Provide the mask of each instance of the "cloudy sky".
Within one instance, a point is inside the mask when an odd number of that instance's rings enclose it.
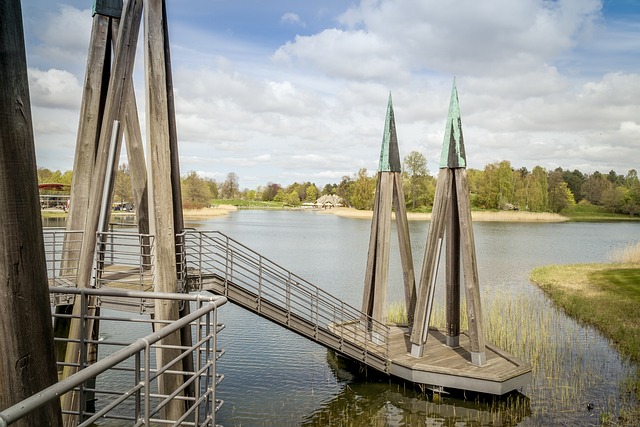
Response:
[[[278,0],[168,0],[169,20],[182,174],[193,170],[222,182],[229,171],[238,174],[242,188],[253,188],[271,181],[285,185],[308,180],[322,186],[365,167],[373,173],[377,168],[388,94],[393,97],[401,157],[416,149],[426,156],[431,173],[436,172],[453,77],[457,82],[469,168],[481,168],[491,162],[510,160],[513,166],[576,169],[586,172],[616,170],[619,174],[640,166],[640,0],[328,0],[322,1]],[[72,169],[80,102],[91,26],[91,0],[22,0],[38,166],[64,170]],[[134,77],[140,109],[144,109],[143,59],[139,51]]]

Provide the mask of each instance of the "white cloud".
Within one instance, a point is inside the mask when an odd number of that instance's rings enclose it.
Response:
[[[73,68],[84,72],[92,24],[91,9],[82,10],[66,4],[58,4],[56,10],[46,14],[44,22],[36,22],[34,26],[40,41],[35,47],[36,61],[36,66],[40,66],[40,62],[45,62],[56,68]]]
[[[287,12],[280,18],[280,22],[288,24],[294,24],[304,26],[304,24],[301,20],[299,16],[296,14],[291,12]]]
[[[387,98],[392,92],[401,157],[416,149],[425,154],[433,174],[442,142],[452,79],[456,75],[469,164],[474,168],[507,158],[516,167],[577,168],[585,172],[614,169],[622,173],[637,165],[640,107],[639,25],[631,19],[612,22],[601,15],[601,0],[501,0],[444,2],[436,0],[361,0],[329,19],[319,7],[305,6],[304,13],[275,14],[277,32],[247,34],[245,26],[214,29],[181,19],[184,14],[169,10],[178,129],[182,171],[195,170],[220,180],[233,171],[240,176],[241,186],[252,188],[270,182],[317,180],[318,184],[337,181],[364,166],[371,171],[377,169]],[[71,168],[91,19],[89,10],[41,1],[45,20],[37,22],[37,43],[27,48],[39,164],[53,168]],[[135,79],[143,121],[142,57],[138,51]],[[312,17],[315,30],[296,36],[294,30],[304,25],[301,16]]]
[[[67,109],[75,111],[79,109],[82,93],[82,88],[76,77],[68,71],[55,69],[51,69],[43,71],[29,67],[28,71],[31,99],[32,105]]]

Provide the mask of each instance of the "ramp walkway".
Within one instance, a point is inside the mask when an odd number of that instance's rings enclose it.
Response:
[[[409,329],[405,327],[390,326],[377,322],[356,308],[335,297],[248,247],[218,231],[187,230],[175,238],[181,248],[177,254],[178,286],[182,292],[206,291],[224,296],[231,302],[340,354],[374,369],[415,383],[501,395],[524,386],[531,381],[531,367],[513,356],[487,344],[487,361],[483,366],[472,365],[468,344],[468,337],[463,333],[460,337],[460,346],[453,348],[445,344],[444,334],[435,329],[430,330],[423,358],[415,358],[410,355]],[[96,285],[152,292],[154,279],[150,261],[153,254],[153,236],[122,232],[99,233],[96,269]],[[73,285],[73,274],[57,275],[63,254],[49,256],[49,251],[63,251],[60,236],[47,238],[45,234],[48,264],[53,270],[49,275],[50,281],[57,286]],[[128,309],[149,312],[153,309],[140,300],[140,306],[130,305]],[[128,308],[118,300],[102,302],[123,309]]]

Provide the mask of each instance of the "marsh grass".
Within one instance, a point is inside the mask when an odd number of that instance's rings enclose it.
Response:
[[[635,365],[623,363],[624,368],[620,378],[612,378],[609,369],[610,350],[598,348],[592,332],[575,322],[567,321],[566,315],[551,304],[531,304],[531,299],[521,293],[493,290],[482,296],[483,308],[484,332],[486,340],[520,359],[530,363],[533,371],[532,382],[523,393],[532,396],[531,407],[534,418],[540,420],[557,419],[559,413],[568,416],[584,414],[586,404],[594,399],[593,390],[601,388],[605,382],[610,389],[618,390],[597,404],[593,414],[602,414],[604,419],[628,420],[619,425],[632,425],[640,420],[638,408],[638,373]],[[443,330],[445,324],[445,304],[435,304],[430,325]],[[404,303],[392,303],[386,319],[396,318],[389,313],[406,313]],[[466,305],[463,297],[461,308],[461,330],[468,329]]]
[[[616,263],[635,264],[640,264],[640,241],[634,244],[630,244],[626,247],[613,252],[611,257],[612,261]]]

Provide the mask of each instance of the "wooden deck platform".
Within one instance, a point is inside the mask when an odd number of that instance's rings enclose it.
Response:
[[[446,345],[445,333],[431,327],[423,357],[415,358],[410,353],[411,348],[409,327],[392,326],[390,329],[388,346],[385,343],[377,346],[381,351],[387,346],[389,363],[388,373],[397,377],[414,383],[446,388],[457,389],[500,395],[519,389],[531,382],[532,369],[528,364],[490,344],[486,348],[486,363],[481,366],[472,364],[468,337],[465,332],[460,335],[459,346],[453,348]],[[351,330],[353,325],[332,325],[329,330],[347,340],[352,340],[356,337]],[[361,341],[353,343],[357,345],[362,345]],[[369,342],[369,348],[374,346]]]
[[[464,333],[460,335],[460,346],[453,348],[445,345],[445,334],[435,329],[430,329],[424,356],[420,358],[416,358],[410,355],[409,328],[393,327],[391,331],[390,357],[391,361],[391,374],[415,383],[501,395],[529,384],[531,380],[531,367],[513,356],[487,343],[486,350],[486,363],[481,366],[472,364],[468,336]]]

